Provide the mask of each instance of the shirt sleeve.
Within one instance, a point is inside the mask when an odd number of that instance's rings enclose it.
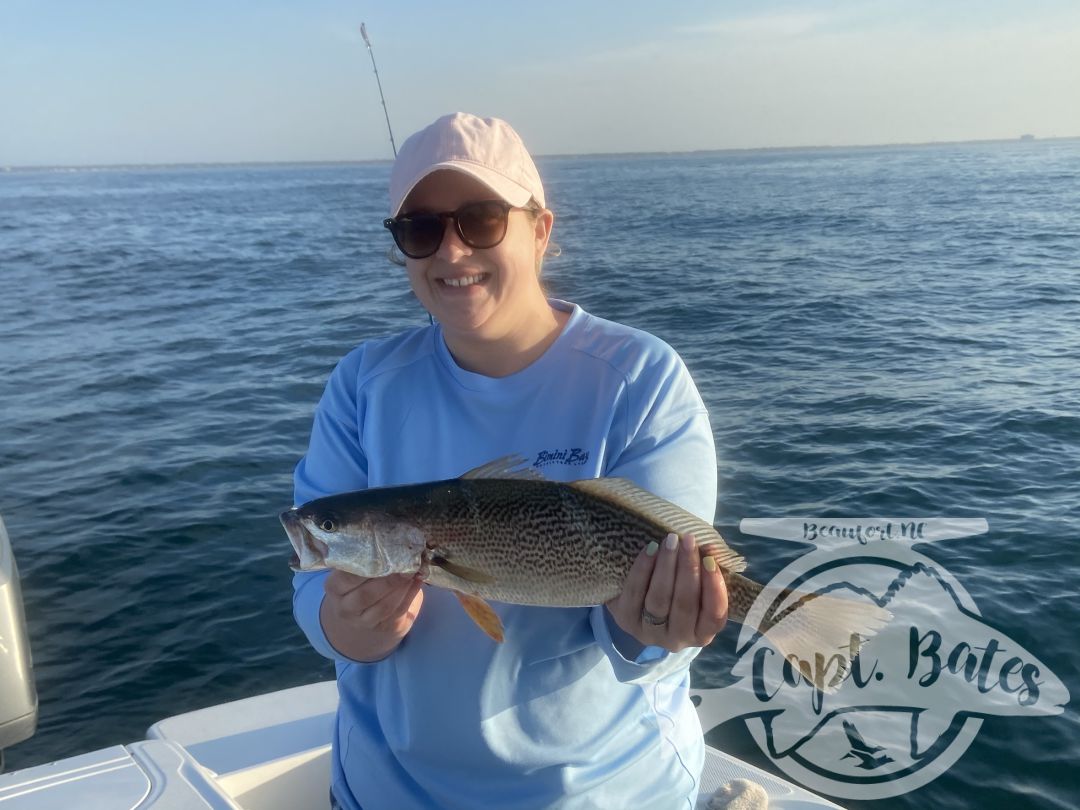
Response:
[[[357,395],[357,352],[345,358],[332,373],[316,409],[308,450],[296,466],[294,473],[294,505],[300,505],[312,499],[341,492],[367,488],[367,462],[360,440]],[[323,630],[320,619],[320,609],[325,594],[324,587],[327,571],[293,573],[293,614],[297,623],[315,650],[325,657],[341,663],[355,663],[332,647]]]
[[[715,446],[707,411],[688,371],[672,349],[661,374],[650,384],[644,380],[633,381],[627,386],[624,407],[620,416],[626,419],[615,428],[622,433],[621,452],[613,455],[604,473],[608,477],[628,478],[647,490],[676,504],[712,524],[715,512],[717,477]],[[609,659],[619,680],[626,682],[656,681],[678,672],[684,674],[701,649],[696,646],[673,654],[659,647],[642,645],[619,628],[604,606],[596,606],[589,618],[597,641]]]

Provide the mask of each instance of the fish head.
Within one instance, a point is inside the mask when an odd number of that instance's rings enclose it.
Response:
[[[334,567],[363,577],[381,577],[396,573],[414,573],[420,570],[422,556],[427,546],[427,538],[419,528],[384,510],[336,503],[333,496],[315,500],[282,512],[280,519],[294,549],[293,569],[301,571],[314,571]]]
[[[305,524],[297,507],[281,512],[279,518],[289,538],[294,550],[294,554],[291,565],[294,570],[301,571],[319,570],[326,567],[325,560],[329,552],[329,546],[314,534]]]

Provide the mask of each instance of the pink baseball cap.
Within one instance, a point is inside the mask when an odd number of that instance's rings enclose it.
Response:
[[[458,171],[471,176],[490,188],[499,197],[514,206],[524,206],[533,197],[541,206],[545,205],[544,190],[536,167],[521,139],[509,124],[499,118],[480,118],[470,114],[460,112],[441,117],[427,127],[410,136],[402,145],[392,169],[390,181],[390,216],[398,215],[407,196],[423,178],[435,171],[446,169]]]

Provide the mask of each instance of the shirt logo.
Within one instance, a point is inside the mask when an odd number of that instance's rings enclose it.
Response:
[[[565,448],[567,449],[543,450],[538,453],[532,465],[536,468],[540,468],[554,464],[561,464],[567,466],[582,466],[589,460],[589,451],[579,448]]]

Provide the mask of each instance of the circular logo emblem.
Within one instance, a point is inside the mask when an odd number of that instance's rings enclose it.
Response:
[[[1069,698],[1065,685],[1022,647],[983,621],[973,600],[957,579],[932,560],[898,541],[822,546],[790,563],[760,592],[740,631],[734,685],[696,692],[706,702],[712,693],[723,693],[712,724],[740,715],[762,751],[791,779],[817,792],[846,799],[873,800],[900,795],[929,783],[957,761],[975,738],[986,715],[1060,714]],[[707,702],[702,721],[711,728]]]

